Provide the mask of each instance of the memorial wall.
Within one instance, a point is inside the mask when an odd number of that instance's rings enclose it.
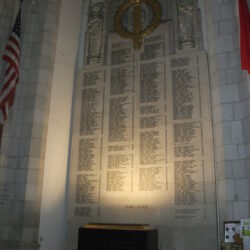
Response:
[[[110,8],[110,1],[89,6],[88,23],[85,38],[84,66],[77,76],[71,158],[69,208],[67,234],[67,250],[77,249],[77,232],[79,227],[90,222],[149,224],[159,230],[159,250],[216,250],[216,211],[212,129],[207,54],[202,48],[201,36],[199,26],[199,12],[196,1],[169,1],[160,1],[164,13],[164,2],[173,9],[170,17],[163,16],[160,25],[150,34],[143,39],[141,48],[136,51],[131,40],[122,38],[110,28],[109,21],[116,11],[117,6]],[[143,9],[142,26],[155,17],[145,3]],[[129,12],[122,21],[129,27],[133,27]],[[128,11],[133,11],[133,4]]]

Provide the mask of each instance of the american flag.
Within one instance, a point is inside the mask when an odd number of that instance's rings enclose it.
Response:
[[[20,50],[20,46],[21,24],[21,9],[17,16],[11,33],[4,51],[3,58],[3,62],[6,64],[4,74],[4,78],[2,86],[0,92],[0,124],[3,124],[6,119],[7,121],[8,110],[13,106],[14,102],[15,93],[16,87],[19,81],[19,72]]]
[[[249,29],[250,21],[250,13],[247,1],[245,0],[239,0],[239,8],[240,28],[240,37],[241,53],[241,57],[242,69],[244,70],[248,70],[249,75],[250,73],[250,27]]]

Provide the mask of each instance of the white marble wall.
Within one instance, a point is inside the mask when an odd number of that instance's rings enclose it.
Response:
[[[209,85],[206,71],[207,70],[206,53],[197,52],[197,48],[190,48],[184,52],[182,49],[175,56],[168,54],[170,50],[169,38],[170,28],[166,22],[156,31],[156,34],[165,34],[165,42],[166,59],[159,46],[159,67],[157,66],[157,72],[160,75],[152,81],[151,84],[159,84],[157,91],[162,90],[157,105],[159,105],[159,117],[164,116],[164,96],[163,84],[165,86],[163,78],[166,78],[168,129],[161,123],[164,120],[160,118],[160,123],[154,129],[161,131],[161,138],[165,138],[165,128],[168,132],[167,138],[172,138],[173,132],[169,120],[175,119],[171,118],[173,111],[171,111],[173,97],[172,86],[171,58],[173,61],[178,61],[181,65],[173,66],[173,71],[178,70],[178,66],[183,69],[185,64],[189,71],[191,66],[193,72],[196,62],[199,62],[199,76],[200,76],[199,88],[201,89],[202,118],[206,122],[207,128],[203,130],[206,131],[204,139],[208,145],[203,145],[206,148],[204,172],[203,175],[206,176],[206,183],[200,184],[204,186],[204,193],[209,197],[207,204],[200,194],[199,202],[202,200],[205,208],[199,209],[197,206],[191,220],[185,219],[177,221],[179,216],[174,217],[174,211],[176,207],[176,212],[181,213],[174,202],[174,185],[173,144],[168,144],[168,158],[172,159],[168,161],[169,166],[167,167],[169,177],[167,177],[167,187],[169,185],[166,193],[165,187],[162,189],[163,186],[153,189],[152,192],[146,193],[145,191],[150,191],[143,188],[138,193],[137,185],[140,179],[136,172],[141,163],[139,163],[139,139],[140,129],[137,118],[141,116],[139,106],[137,102],[140,91],[139,82],[141,72],[137,70],[141,67],[137,64],[140,60],[139,52],[134,53],[135,68],[135,90],[128,90],[129,98],[133,95],[136,101],[134,111],[131,111],[131,106],[128,105],[128,111],[135,114],[135,124],[131,122],[131,116],[126,117],[126,136],[129,135],[133,127],[135,138],[129,140],[127,143],[135,143],[134,162],[132,178],[129,174],[123,177],[126,185],[113,190],[106,187],[107,157],[109,153],[107,152],[108,146],[108,123],[111,116],[109,102],[111,60],[107,59],[107,65],[87,65],[79,72],[79,79],[76,81],[78,91],[75,102],[68,227],[67,229],[67,249],[77,249],[77,232],[79,227],[88,222],[147,223],[159,228],[159,249],[191,249],[191,244],[194,249],[201,249],[205,245],[207,249],[214,249],[216,244],[216,215],[214,194],[214,174],[213,173],[212,135],[209,136],[209,129],[211,127]],[[96,120],[98,125],[94,134],[80,133],[80,117],[84,112],[91,113],[91,109],[83,110],[81,114],[81,103],[86,103],[81,101],[82,100],[81,90],[88,87],[83,87],[83,73],[106,70],[105,74],[108,77],[102,77],[95,83],[95,80],[92,87],[101,91],[105,88],[104,95],[105,102],[102,102],[102,94],[98,97],[96,112],[98,112]],[[90,154],[96,161],[90,171],[79,168],[79,140],[94,137],[103,138],[103,148],[100,148],[99,140],[97,145]],[[121,38],[115,34],[108,36],[109,45],[107,49],[107,58],[111,57],[111,49],[117,42],[124,42],[124,48],[131,46],[127,41],[122,41]],[[85,186],[77,181],[79,176],[80,178],[85,175],[87,180],[92,183],[89,186],[91,191],[88,192],[88,186],[84,192],[81,192]],[[79,190],[80,197],[94,196],[94,201],[83,201],[75,197]],[[200,95],[194,90],[195,112],[201,107],[197,100]],[[161,145],[159,151],[156,152],[165,156],[162,159],[166,159],[165,147]],[[99,108],[104,106],[103,116],[104,126],[99,125],[99,118],[102,119],[101,109]],[[165,173],[163,171],[159,183],[166,184]],[[133,182],[135,187],[131,192],[129,182],[134,178]],[[184,61],[183,65],[180,62],[190,58],[190,65],[187,66]],[[200,183],[204,181],[200,175],[196,179]],[[166,63],[167,74],[165,77],[164,63]],[[188,207],[189,211],[194,207],[183,205],[184,208]],[[99,173],[101,177],[99,192]],[[197,60],[192,57],[197,53]],[[194,73],[191,78],[197,79]],[[207,215],[200,213],[202,209]],[[97,193],[100,192],[100,202]],[[192,232],[189,230],[188,225],[192,228]],[[99,155],[102,149],[102,158]],[[132,63],[129,58],[127,63]],[[88,160],[88,155],[83,162]],[[202,138],[195,138],[198,141]],[[186,231],[191,233],[189,236]],[[153,55],[151,59],[155,60]],[[131,152],[125,152],[130,155]],[[101,168],[98,163],[101,162]],[[131,85],[132,81],[128,80]],[[151,178],[151,182],[155,177]],[[196,120],[199,112],[196,115]],[[178,83],[174,82],[173,85]]]

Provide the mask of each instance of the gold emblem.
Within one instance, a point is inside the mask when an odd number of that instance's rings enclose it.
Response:
[[[133,47],[137,50],[141,48],[143,38],[151,33],[157,28],[160,23],[162,13],[160,3],[156,0],[125,0],[123,4],[119,7],[115,15],[114,21],[115,25],[115,30],[121,37],[129,39],[132,39],[133,43]],[[141,11],[142,6],[142,2],[143,3],[149,6],[153,11],[153,18],[151,23],[143,30],[142,29],[142,14],[141,16],[142,10]],[[134,8],[134,25],[133,32],[130,32],[123,24],[123,20],[125,13],[129,10],[130,6]]]

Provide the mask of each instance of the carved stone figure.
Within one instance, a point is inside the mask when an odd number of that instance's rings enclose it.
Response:
[[[86,36],[85,53],[85,62],[86,64],[101,63],[103,62],[104,54],[104,45],[105,41],[104,37],[105,19],[105,17],[104,19],[106,9],[105,7],[105,3],[102,2],[91,5],[89,8],[88,23],[88,27]]]
[[[190,44],[188,45],[193,46],[194,42],[194,16],[195,12],[194,5],[194,0],[179,0],[177,4],[178,21],[179,35],[181,45],[186,44]]]
[[[101,36],[102,27],[102,23],[98,20],[96,20],[90,24],[89,27],[89,57],[92,58],[97,58],[100,56],[102,40],[102,34]]]

